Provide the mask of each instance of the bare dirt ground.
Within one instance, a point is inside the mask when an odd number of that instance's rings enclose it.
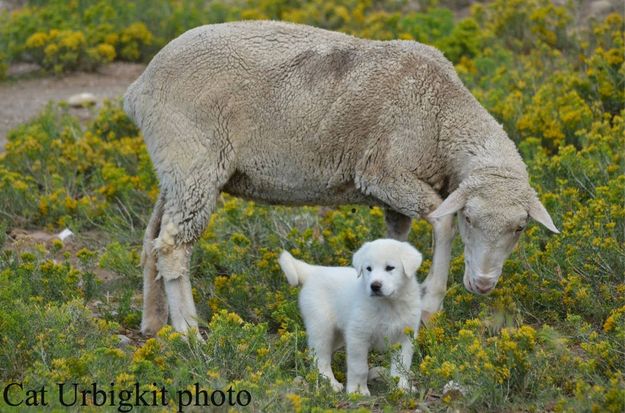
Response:
[[[0,83],[0,152],[4,147],[8,131],[38,114],[50,100],[67,100],[70,96],[87,91],[95,95],[99,105],[106,98],[114,98],[122,95],[130,84],[141,74],[145,67],[141,64],[125,63],[113,63],[102,68],[96,73],[73,73],[60,77],[19,78]],[[19,68],[11,68],[15,71],[19,72]]]

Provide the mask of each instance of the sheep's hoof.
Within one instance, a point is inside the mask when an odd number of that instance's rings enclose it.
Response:
[[[430,312],[422,310],[421,315],[421,322],[424,327],[428,328],[432,319],[434,315],[438,313],[438,311],[432,312]]]
[[[147,320],[142,321],[141,332],[142,335],[151,337],[156,335],[161,328],[166,324],[156,317],[152,318]]]

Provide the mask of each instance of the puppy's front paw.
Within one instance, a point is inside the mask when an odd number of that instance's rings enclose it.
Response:
[[[331,380],[330,384],[335,392],[342,392],[344,388],[343,384],[339,382],[336,380]]]
[[[416,392],[417,390],[416,386],[411,385],[408,379],[404,377],[400,377],[399,381],[397,385],[401,390],[408,392]]]
[[[356,393],[360,394],[364,396],[370,396],[370,393],[366,384],[362,385],[356,385],[352,386],[348,385],[347,389],[347,393]]]

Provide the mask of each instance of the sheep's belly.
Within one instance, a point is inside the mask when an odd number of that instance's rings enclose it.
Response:
[[[297,179],[297,177],[287,176],[281,178],[256,176],[252,177],[237,171],[222,189],[229,194],[272,204],[297,205],[336,205],[352,203],[358,204],[379,205],[374,198],[365,195],[355,187],[353,181],[348,181],[337,184],[324,183],[316,180]]]

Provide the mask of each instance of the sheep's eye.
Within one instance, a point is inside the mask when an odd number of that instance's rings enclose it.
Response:
[[[465,219],[466,223],[470,225],[471,223],[471,221],[469,217],[465,215]]]
[[[371,270],[373,269],[369,266],[365,268],[367,269],[366,270],[369,272],[373,271]]]
[[[396,268],[394,267],[389,265],[385,267],[385,271],[389,272],[394,270]]]
[[[519,226],[515,229],[515,233],[519,234],[520,233],[524,230],[525,227],[521,225]]]

